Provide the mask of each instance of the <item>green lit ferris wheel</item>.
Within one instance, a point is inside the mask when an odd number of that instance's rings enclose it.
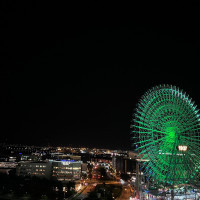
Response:
[[[133,137],[140,157],[147,161],[144,164],[144,173],[152,180],[158,183],[175,184],[180,184],[193,182],[198,179],[200,166],[200,116],[199,112],[191,98],[178,88],[174,86],[166,85],[163,85],[152,88],[143,95],[138,104],[134,114],[132,127]]]

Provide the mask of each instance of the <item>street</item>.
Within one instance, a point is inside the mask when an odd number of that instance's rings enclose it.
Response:
[[[83,199],[87,197],[88,197],[89,193],[94,190],[97,184],[103,184],[103,182],[106,184],[112,184],[112,185],[114,184],[119,185],[120,183],[119,181],[115,181],[111,180],[107,181],[93,180],[86,180],[88,181],[84,181],[87,183],[88,183],[88,184],[84,190],[82,192],[81,190],[77,193],[81,193],[80,195],[76,195],[71,197],[72,198]],[[128,186],[127,188],[130,190],[130,189]],[[124,198],[120,199],[122,200]],[[78,197],[75,197],[76,196]]]
[[[88,197],[89,192],[90,192],[95,189],[95,188],[94,184],[88,184],[85,190],[83,190],[83,191],[78,197],[78,199],[83,199],[87,197]]]

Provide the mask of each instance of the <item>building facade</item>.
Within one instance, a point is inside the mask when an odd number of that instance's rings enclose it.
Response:
[[[16,174],[19,176],[38,176],[36,177],[51,179],[60,181],[64,181],[77,180],[81,178],[81,169],[82,161],[66,160],[62,160],[58,161],[54,160],[50,160],[46,162],[37,162],[23,161],[19,162],[16,168]]]
[[[19,162],[16,168],[16,174],[19,176],[37,176],[37,177],[50,179],[51,177],[51,162],[32,162],[26,161],[23,161]]]
[[[57,180],[62,181],[79,180],[81,177],[81,169],[82,161],[66,160],[62,160],[60,161],[53,161],[52,164],[52,178]]]

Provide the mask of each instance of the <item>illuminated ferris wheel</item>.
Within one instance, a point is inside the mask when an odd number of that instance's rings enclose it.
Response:
[[[196,105],[188,95],[178,88],[170,85],[161,85],[151,89],[144,94],[138,103],[136,111],[134,114],[132,128],[133,138],[136,142],[133,144],[138,146],[137,150],[138,150],[140,157],[147,160],[144,165],[145,166],[144,173],[156,183],[178,184],[194,182],[198,175],[200,167],[200,115]]]

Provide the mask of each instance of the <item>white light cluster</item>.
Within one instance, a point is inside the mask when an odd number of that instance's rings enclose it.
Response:
[[[68,161],[62,161],[62,164],[65,165],[69,165],[71,163]]]
[[[179,151],[187,151],[188,147],[188,146],[179,145],[178,148]]]

